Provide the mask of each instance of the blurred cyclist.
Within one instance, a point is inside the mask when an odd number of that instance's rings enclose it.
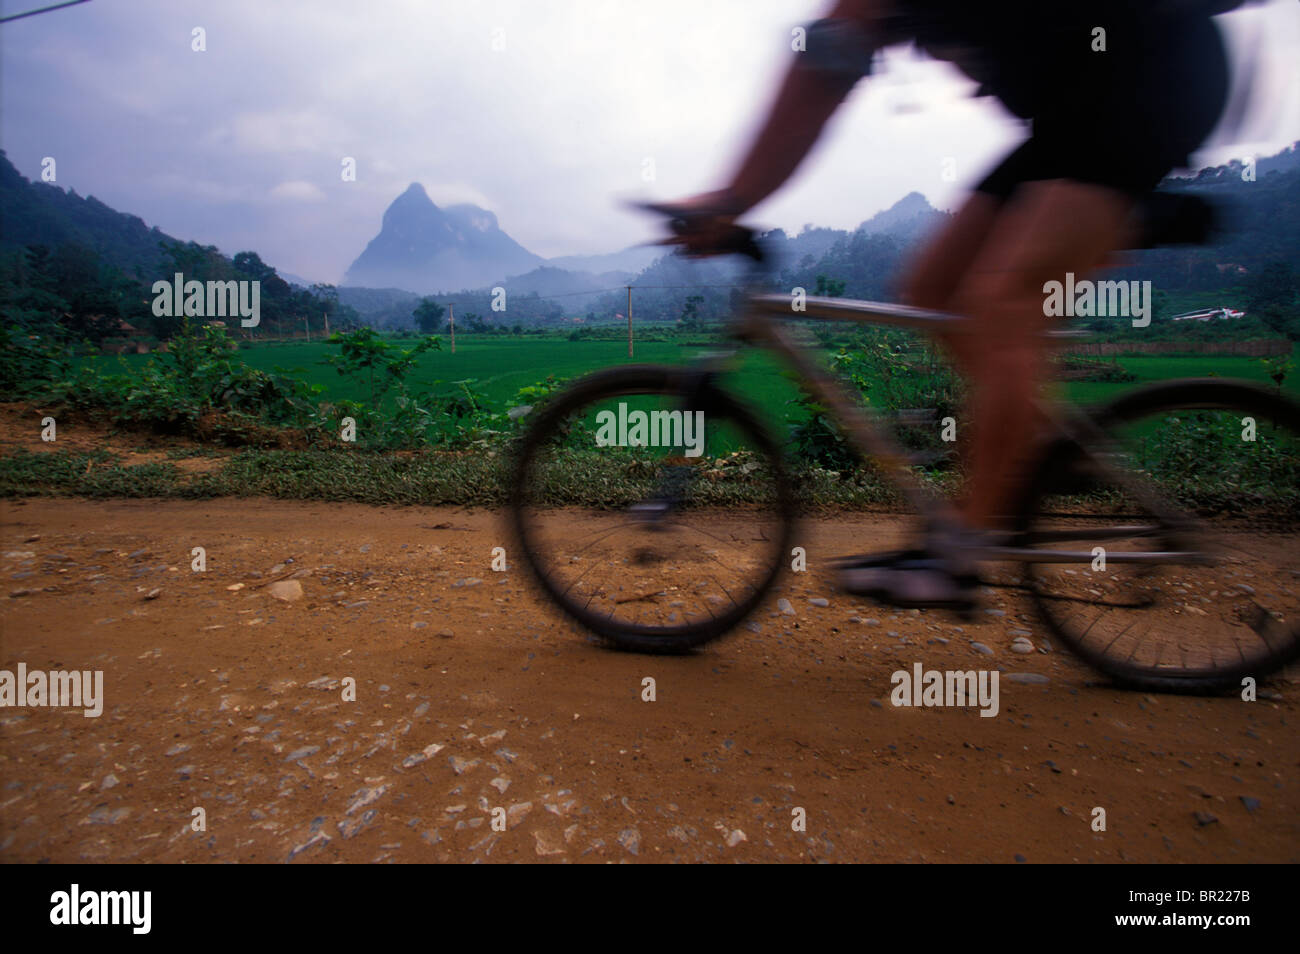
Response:
[[[1039,0],[842,0],[807,30],[805,51],[795,53],[774,103],[735,173],[724,188],[671,204],[691,225],[676,237],[688,253],[709,254],[736,219],[779,188],[807,155],[828,120],[885,46],[911,41],[935,58],[951,61],[1030,126],[1030,136],[985,177],[943,230],[922,250],[903,286],[904,300],[913,305],[963,315],[966,327],[942,339],[970,386],[973,435],[969,443],[967,492],[958,506],[963,525],[949,539],[927,539],[917,549],[846,560],[839,571],[842,588],[904,606],[970,607],[977,583],[971,552],[984,534],[1002,527],[1042,432],[1033,400],[1049,372],[1049,357],[1044,331],[1044,284],[1072,273],[1080,279],[1132,240],[1131,211],[1171,169],[1184,166],[1218,121],[1227,97],[1229,72],[1224,47],[1212,15],[1240,5],[1241,0],[1107,0],[1047,3]]]

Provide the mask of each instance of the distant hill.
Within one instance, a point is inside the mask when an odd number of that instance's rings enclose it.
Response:
[[[523,273],[542,263],[542,258],[526,250],[500,229],[494,213],[470,204],[457,205],[442,209],[435,205],[420,184],[414,183],[392,202],[384,214],[381,230],[349,268],[342,284],[378,288],[400,288],[421,294],[484,286],[509,275]]]
[[[1167,247],[1128,254],[1132,263],[1121,277],[1151,279],[1155,288],[1167,291],[1204,291],[1238,283],[1231,275],[1251,276],[1272,263],[1283,263],[1300,273],[1300,150],[1295,143],[1275,156],[1259,158],[1252,178],[1242,178],[1246,170],[1240,160],[1199,170],[1194,176],[1168,178],[1162,185],[1166,189],[1199,195],[1216,205],[1222,230],[1205,246]]]
[[[164,257],[159,246],[162,240],[177,241],[155,227],[150,227],[139,217],[116,211],[92,196],[83,198],[73,190],[42,182],[28,182],[0,150],[0,248],[19,248],[29,245],[45,245],[52,248],[66,244],[80,245],[94,251],[105,261],[131,275],[157,275],[162,268]]]
[[[661,246],[633,246],[618,252],[593,255],[575,255],[555,257],[546,261],[546,267],[578,272],[587,272],[596,274],[610,272],[638,273],[666,254],[668,250]]]
[[[857,231],[868,234],[887,234],[904,241],[910,241],[922,238],[941,225],[948,215],[932,207],[924,195],[914,191],[905,196],[888,209],[881,211],[859,225]]]

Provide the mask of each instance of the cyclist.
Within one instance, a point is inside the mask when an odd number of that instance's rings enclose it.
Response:
[[[967,453],[968,487],[958,509],[962,525],[952,533],[932,534],[916,549],[845,560],[838,571],[841,588],[903,606],[969,607],[976,588],[974,549],[988,532],[1002,529],[1040,435],[1033,397],[1048,376],[1049,358],[1044,331],[1044,284],[1072,273],[1080,279],[1132,240],[1131,211],[1174,168],[1183,167],[1217,122],[1227,99],[1229,64],[1213,14],[1241,5],[1242,0],[1110,0],[1052,3],[1041,0],[839,0],[825,17],[807,27],[805,51],[796,53],[764,122],[726,187],[670,205],[689,226],[674,238],[691,254],[710,254],[737,218],[782,186],[809,151],[826,123],[884,46],[911,41],[932,56],[952,62],[980,85],[976,95],[992,95],[1031,126],[1030,136],[992,170],[912,265],[901,292],[908,304],[963,315],[963,326],[942,341],[970,386],[971,439]]]

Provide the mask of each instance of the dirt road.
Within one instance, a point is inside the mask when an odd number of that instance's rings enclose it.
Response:
[[[807,524],[808,573],[788,576],[752,625],[688,658],[654,658],[609,652],[593,644],[534,596],[518,567],[492,572],[491,548],[509,545],[497,514],[446,509],[390,509],[263,500],[85,502],[44,499],[3,503],[1,670],[102,670],[103,715],[87,719],[80,708],[0,708],[0,859],[7,861],[319,862],[446,861],[1300,861],[1296,684],[1284,673],[1259,701],[1151,696],[1114,690],[1050,642],[1020,595],[997,589],[974,624],[933,612],[896,612],[833,592],[823,558],[895,543],[905,526],[899,518],[862,515]],[[1003,668],[999,714],[984,719],[976,708],[898,708],[890,704],[891,674],[919,662],[927,669]],[[1012,653],[1011,641],[1028,630],[1035,652]],[[1041,674],[1047,683],[1010,682],[1008,673]],[[205,548],[206,571],[192,571],[193,547]],[[793,617],[775,610],[778,596],[791,601]],[[655,701],[644,701],[646,677],[654,679]]]

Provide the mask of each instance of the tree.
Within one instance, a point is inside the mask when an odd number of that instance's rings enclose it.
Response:
[[[698,307],[705,299],[700,295],[692,295],[687,297],[680,316],[679,321],[683,328],[694,330],[702,326],[702,320]]]
[[[417,356],[427,350],[440,350],[440,341],[434,337],[423,338],[413,349],[398,349],[382,338],[370,326],[351,333],[334,333],[327,340],[328,344],[340,346],[341,354],[327,357],[324,362],[335,367],[340,375],[349,376],[364,369],[367,373],[370,406],[375,409],[393,384],[401,385],[414,363]],[[376,390],[375,369],[380,371],[380,386]]]
[[[1262,268],[1247,285],[1247,311],[1275,331],[1293,340],[1300,339],[1300,318],[1297,314],[1297,296],[1300,286],[1290,266],[1285,261],[1275,261]]]
[[[814,295],[825,297],[840,297],[845,293],[846,282],[843,280],[832,279],[822,274],[817,274]]]
[[[416,325],[423,334],[433,334],[440,330],[443,316],[446,310],[444,306],[439,305],[430,297],[425,297],[420,299],[419,303],[412,313]]]

